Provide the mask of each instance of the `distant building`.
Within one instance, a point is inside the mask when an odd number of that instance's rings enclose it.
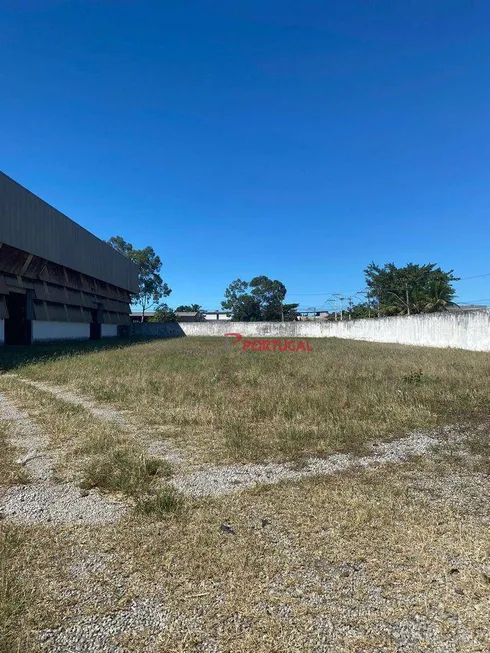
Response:
[[[176,311],[175,315],[178,322],[199,322],[204,320],[204,316],[202,312],[186,312]],[[131,312],[130,317],[131,322],[141,323],[142,321],[147,322],[155,315],[155,311],[145,311],[144,316],[140,310],[135,312]]]
[[[331,315],[329,311],[323,310],[311,310],[307,311],[299,311],[297,320],[310,320],[327,319]]]
[[[200,311],[194,312],[187,312],[177,311],[175,314],[178,322],[200,322],[204,320],[204,316]]]
[[[218,311],[203,311],[203,315],[205,320],[231,320],[231,317],[229,313],[225,311],[220,311],[216,310]]]
[[[155,315],[155,311],[145,311],[144,315],[144,319],[143,317],[143,313],[141,312],[135,311],[137,312],[131,312],[129,316],[132,323],[137,322],[139,323],[143,321],[148,322],[150,318],[154,316]]]
[[[0,171],[0,344],[29,344],[33,342],[64,339],[94,339],[117,335],[118,325],[130,324],[130,294],[138,291],[138,269],[132,262],[105,243]]]
[[[486,310],[488,306],[482,305],[476,305],[470,304],[468,305],[461,305],[448,307],[447,311],[454,312],[469,311],[473,311]]]

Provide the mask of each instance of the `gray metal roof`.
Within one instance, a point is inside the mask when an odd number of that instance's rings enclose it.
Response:
[[[138,280],[137,267],[128,259],[88,231],[0,171],[0,242],[111,284],[132,292],[138,292]]]

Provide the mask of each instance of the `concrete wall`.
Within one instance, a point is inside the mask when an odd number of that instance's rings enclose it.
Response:
[[[79,339],[88,339],[90,336],[90,324],[86,323],[56,322],[50,321],[32,321],[32,338],[33,342],[40,341],[58,340]]]
[[[139,337],[164,338],[181,337],[185,336],[188,328],[194,324],[190,323],[158,323],[146,322],[144,323],[136,322],[128,326],[124,326],[120,327],[120,332],[122,336],[131,335]],[[204,327],[202,331],[208,331],[205,327],[210,325],[203,323],[195,323],[195,325]],[[206,333],[188,334],[191,335],[219,335],[221,334]]]
[[[418,315],[407,317],[378,318],[338,322],[304,321],[280,323],[272,322],[233,322],[211,321],[202,323],[158,324],[153,323],[133,324],[131,328],[133,335],[152,337],[205,336],[222,336],[229,332],[236,332],[248,337],[297,338],[332,337],[377,342],[394,343],[445,348],[449,347],[480,351],[490,351],[490,310],[480,311]]]
[[[112,324],[102,324],[101,327],[101,336],[102,338],[107,337],[116,337],[118,334],[118,325]]]

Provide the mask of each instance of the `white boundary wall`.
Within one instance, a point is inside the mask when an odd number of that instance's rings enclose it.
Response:
[[[89,339],[90,335],[90,323],[84,323],[63,322],[47,321],[38,321],[34,320],[32,323],[32,342],[56,340],[63,340],[74,339],[78,340],[85,339]]]
[[[303,338],[328,337],[444,348],[457,348],[478,351],[490,351],[490,309],[480,311],[450,312],[399,317],[364,319],[338,322],[314,321],[302,321],[281,323],[275,322],[230,322],[212,321],[196,323],[162,324],[153,323],[133,324],[132,334],[150,337],[200,336],[222,336],[229,332],[239,333],[246,337],[259,338]]]

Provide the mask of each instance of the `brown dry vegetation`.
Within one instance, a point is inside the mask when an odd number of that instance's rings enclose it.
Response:
[[[158,632],[119,633],[114,640],[136,653],[213,650],[227,652],[332,651],[350,653],[417,651],[490,651],[490,476],[489,429],[477,424],[488,417],[490,354],[338,341],[312,341],[313,354],[240,353],[210,339],[188,339],[154,342],[52,358],[57,346],[44,348],[45,359],[25,363],[14,371],[22,377],[69,385],[100,403],[127,409],[142,425],[133,434],[14,378],[0,377],[0,389],[19,402],[49,438],[52,449],[60,454],[57,473],[64,481],[97,475],[97,485],[133,496],[136,509],[115,526],[11,526],[0,520],[0,653],[36,649],[36,631],[66,625],[68,617],[115,614],[140,599],[153,599],[166,613],[166,627]],[[470,424],[465,443],[442,447],[428,457],[400,465],[270,486],[212,499],[185,502],[163,482],[157,492],[146,494],[156,468],[142,456],[150,427],[184,445],[200,459],[217,461],[299,457],[342,449],[357,451],[370,439],[393,438],[406,430],[456,422]],[[13,451],[5,448],[0,463],[3,479],[14,470]],[[86,563],[91,557],[105,561],[93,570]],[[0,422],[0,437],[8,437],[7,427]],[[229,523],[233,534],[219,528]]]
[[[29,584],[20,579],[21,574],[27,560],[23,546],[25,535],[23,529],[17,528],[0,523],[0,653],[11,653],[26,652],[30,650],[32,639],[30,635],[30,605]]]
[[[411,429],[428,428],[445,423],[477,420],[487,412],[490,398],[490,354],[327,339],[311,340],[313,353],[243,352],[226,346],[221,338],[183,338],[91,351],[59,357],[59,344],[43,349],[44,358],[21,366],[22,376],[71,386],[100,403],[130,410],[140,421],[142,433],[146,425],[159,428],[163,435],[191,446],[196,456],[211,462],[252,461],[265,459],[286,460],[311,454],[322,455],[341,450],[360,451],[364,443],[374,439],[395,437]]]
[[[21,551],[30,563],[32,580],[42,591],[31,596],[31,610],[38,625],[57,627],[69,606],[73,615],[116,613],[143,597],[164,606],[168,621],[164,631],[120,634],[116,640],[132,651],[237,651],[251,653],[334,650],[348,653],[412,651],[486,651],[490,646],[490,599],[488,509],[464,496],[478,478],[462,466],[441,459],[388,469],[382,476],[373,471],[283,485],[196,503],[183,515],[168,518],[162,523],[134,517],[112,528],[62,528],[54,538],[52,529],[32,529],[33,536]],[[83,577],[70,571],[90,556],[106,556],[106,567]],[[228,522],[235,534],[223,534],[219,526]],[[490,498],[489,479],[482,486],[487,503]]]
[[[23,467],[15,463],[15,460],[18,456],[19,452],[9,443],[9,435],[10,429],[8,423],[0,421],[0,487],[5,486],[26,483],[28,482],[28,477]]]
[[[49,433],[49,441],[47,449],[56,455],[54,474],[57,480],[74,482],[87,489],[95,488],[114,493],[120,493],[137,500],[138,509],[150,514],[153,509],[162,515],[166,499],[171,511],[180,503],[175,491],[163,485],[162,481],[169,478],[172,472],[170,464],[162,458],[145,455],[143,444],[138,437],[122,431],[120,426],[110,421],[97,419],[85,408],[57,399],[46,392],[22,383],[10,377],[0,377],[0,388],[8,391],[9,395],[25,408],[31,420],[36,423],[43,433]],[[13,448],[8,446],[8,423],[0,421],[0,445],[3,441],[7,448],[0,461],[0,472],[4,472],[5,483],[10,478],[10,484],[21,484],[29,481],[24,467],[13,463]],[[171,497],[175,502],[175,506],[171,506]],[[146,496],[151,491],[152,497]]]
[[[27,652],[31,649],[30,624],[29,610],[30,606],[30,585],[21,578],[22,570],[28,559],[23,549],[25,541],[25,529],[8,524],[4,520],[0,502],[0,653],[12,653]],[[12,431],[9,423],[0,419],[0,500],[3,489],[13,485],[29,483],[29,478],[24,467],[15,462],[21,453],[8,442]]]
[[[13,653],[19,651],[28,651],[30,645],[28,610],[28,593],[26,584],[19,580],[19,570],[26,561],[21,552],[21,545],[23,541],[23,529],[18,528],[8,525],[4,522],[0,503],[0,653]],[[8,424],[0,420],[0,494],[3,487],[29,482],[24,468],[15,462],[19,452],[9,444],[10,429]]]

